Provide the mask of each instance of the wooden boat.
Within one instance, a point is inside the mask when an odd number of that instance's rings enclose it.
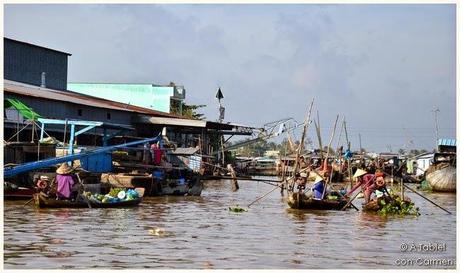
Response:
[[[161,195],[184,196],[200,196],[203,188],[203,182],[198,177],[197,180],[192,182],[190,181],[181,184],[176,180],[168,180],[162,181],[158,183],[158,190],[151,193],[149,196]]]
[[[129,207],[138,206],[142,200],[142,198],[134,199],[136,200],[125,201],[114,203],[107,203],[97,202],[87,199],[80,199],[75,201],[67,200],[58,200],[48,197],[45,193],[39,192],[41,193],[34,194],[34,200],[37,207],[42,208],[90,208],[88,207],[95,208],[112,208]]]
[[[446,192],[456,192],[456,168],[450,165],[442,166],[433,168],[433,170],[427,171],[426,179],[433,191]]]
[[[165,195],[184,196],[200,196],[203,188],[203,183],[198,174],[194,174],[191,178],[185,179],[174,178],[156,177],[149,174],[132,174],[121,173],[117,174],[101,174],[101,182],[107,187],[119,187],[126,188],[141,187],[145,188],[145,196],[161,196]]]
[[[362,206],[362,210],[366,212],[378,212],[382,207],[382,206],[379,201],[381,199],[377,198],[370,201]]]
[[[335,200],[319,200],[307,197],[304,193],[296,192],[290,194],[287,202],[290,207],[294,209],[303,209],[326,210],[340,210],[347,204],[348,200],[343,198]]]
[[[4,199],[7,200],[28,200],[32,198],[34,193],[35,193],[35,189],[31,188],[19,187],[16,189],[5,189],[4,192]]]

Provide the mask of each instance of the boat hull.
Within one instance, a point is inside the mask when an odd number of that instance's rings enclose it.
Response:
[[[444,192],[456,192],[456,168],[452,166],[447,166],[447,167],[429,172],[426,176],[426,179],[433,191]]]
[[[288,204],[291,208],[296,209],[301,209],[324,210],[341,210],[347,203],[346,199],[338,200],[317,200],[306,196],[305,194],[296,192],[289,195]]]
[[[82,200],[78,201],[64,200],[56,200],[52,198],[49,198],[44,195],[40,193],[38,194],[34,194],[35,205],[40,208],[90,208],[88,207],[95,208],[114,208],[131,207],[138,206],[142,200],[141,198],[134,200],[127,201],[115,203],[101,203],[95,202],[88,200],[88,202]]]
[[[19,187],[18,189],[10,190],[4,190],[4,199],[7,200],[27,200],[32,198],[34,193],[35,193],[35,190],[31,188],[23,188]]]

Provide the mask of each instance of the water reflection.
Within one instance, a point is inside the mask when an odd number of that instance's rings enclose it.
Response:
[[[278,190],[252,205],[246,213],[233,213],[228,211],[228,207],[238,204],[244,208],[258,197],[268,192],[273,186],[249,181],[239,181],[240,189],[232,193],[231,181],[210,181],[206,183],[201,197],[160,197],[146,198],[139,207],[126,209],[38,209],[31,207],[22,208],[25,202],[5,202],[4,221],[4,266],[8,269],[35,268],[54,269],[163,268],[213,269],[316,268],[397,268],[393,261],[402,255],[399,248],[402,240],[421,241],[445,241],[448,245],[447,252],[439,253],[440,257],[456,257],[456,217],[446,214],[415,196],[410,196],[421,208],[422,216],[414,218],[385,217],[353,211],[309,211],[289,209]],[[441,195],[431,194],[430,198],[452,211],[456,210],[455,195]]]

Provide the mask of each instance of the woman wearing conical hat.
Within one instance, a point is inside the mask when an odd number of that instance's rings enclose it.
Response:
[[[59,199],[68,199],[71,197],[72,193],[72,189],[75,183],[75,182],[71,173],[73,170],[66,162],[62,164],[61,163],[60,167],[56,170],[57,191],[56,194]]]
[[[316,176],[313,187],[312,188],[313,198],[318,200],[322,200],[325,195],[325,179],[328,179],[329,176],[327,172],[325,172],[322,176],[318,174]]]
[[[365,204],[369,202],[370,200],[371,195],[375,190],[377,187],[375,183],[375,178],[377,177],[373,174],[368,174],[365,170],[361,169],[357,169],[353,177],[357,180],[357,182],[353,187],[345,196],[345,197],[349,197],[360,185],[364,193],[365,200]]]

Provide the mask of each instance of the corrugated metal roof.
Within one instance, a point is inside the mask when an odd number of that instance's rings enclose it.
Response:
[[[94,97],[87,95],[85,95],[70,91],[61,91],[47,88],[43,88],[18,82],[8,80],[4,80],[4,91],[16,94],[53,100],[61,101],[94,107],[125,111],[157,116],[175,118],[179,118],[181,117],[176,115],[140,107]]]
[[[438,146],[456,146],[456,139],[438,139]]]
[[[42,46],[41,46],[34,44],[22,41],[5,37],[4,36],[4,40],[9,40],[15,42],[24,44],[35,47],[42,48],[48,50],[49,50],[60,53],[65,54],[69,56],[73,55],[72,54],[65,52],[54,49],[49,48]]]
[[[138,116],[135,120],[136,122],[143,123],[147,123],[161,125],[179,126],[186,127],[192,127],[205,128],[206,126],[206,121],[189,119],[177,118],[154,117],[144,116]]]

